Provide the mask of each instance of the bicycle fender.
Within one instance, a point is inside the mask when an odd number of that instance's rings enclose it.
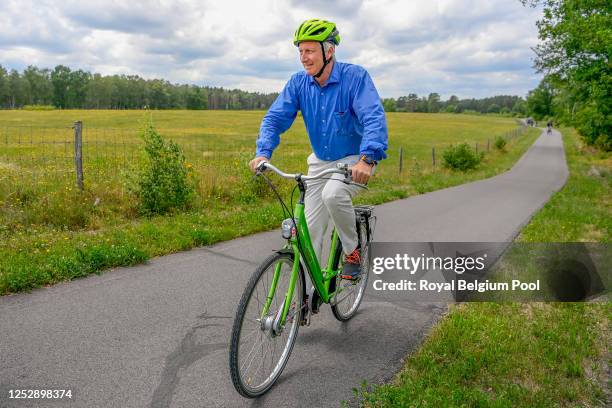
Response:
[[[283,248],[278,250],[274,252],[281,254],[288,254],[292,255],[295,260],[296,255],[295,251],[291,248]],[[300,273],[301,271],[302,275],[306,269],[307,270],[303,260],[301,256],[299,256]]]
[[[284,248],[277,250],[274,252],[281,254],[290,254],[295,256],[294,250],[291,248]]]

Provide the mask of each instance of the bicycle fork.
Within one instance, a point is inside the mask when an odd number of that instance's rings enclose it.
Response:
[[[285,325],[290,308],[299,272],[299,258],[294,257],[293,265],[289,283],[283,303],[275,315],[271,316],[268,315],[270,310],[271,303],[277,288],[281,273],[282,265],[280,262],[276,265],[273,277],[260,318],[261,326],[262,330],[267,331],[269,330],[272,336],[276,336],[280,335]]]

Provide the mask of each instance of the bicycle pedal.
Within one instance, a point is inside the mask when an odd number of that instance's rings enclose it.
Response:
[[[342,288],[346,288],[350,286],[353,286],[359,283],[361,279],[361,277],[358,278],[349,280],[345,279],[343,279],[344,283],[342,284],[341,285]]]

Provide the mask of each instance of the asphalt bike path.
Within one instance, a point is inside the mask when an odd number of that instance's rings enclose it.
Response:
[[[254,400],[244,399],[234,390],[229,374],[228,361],[229,338],[235,310],[250,275],[260,262],[285,242],[276,230],[154,259],[142,265],[111,270],[106,273],[25,293],[0,297],[0,407],[232,407],[339,407],[342,400],[351,401],[352,389],[365,380],[372,383],[388,380],[401,366],[404,357],[416,349],[446,309],[446,304],[388,301],[367,292],[357,315],[346,324],[335,320],[328,306],[324,305],[309,327],[301,327],[291,358],[275,386],[264,396]],[[555,131],[550,136],[545,131],[510,171],[492,178],[376,206],[378,220],[374,240],[394,242],[474,241],[510,242],[529,219],[566,181],[568,174],[560,133]],[[72,400],[8,400],[9,389],[71,389]]]

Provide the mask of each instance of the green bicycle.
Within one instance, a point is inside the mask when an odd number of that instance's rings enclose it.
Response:
[[[231,378],[236,389],[242,396],[252,398],[262,395],[270,389],[279,377],[287,363],[297,337],[299,326],[308,326],[312,315],[318,313],[323,303],[330,304],[334,316],[341,321],[349,320],[354,316],[361,303],[368,280],[369,265],[368,246],[373,234],[375,217],[371,206],[355,206],[358,236],[362,262],[359,278],[348,281],[340,278],[343,261],[341,243],[334,227],[332,232],[330,254],[326,268],[320,265],[311,242],[304,211],[304,202],[307,180],[325,179],[334,174],[341,174],[345,178],[341,182],[360,185],[351,181],[348,166],[340,163],[336,169],[329,169],[313,176],[284,173],[269,163],[261,162],[257,169],[257,174],[262,176],[265,169],[272,170],[282,177],[296,180],[299,191],[299,199],[292,214],[267,178],[284,209],[291,217],[283,221],[281,231],[283,238],[287,239],[287,244],[269,257],[255,270],[244,291],[235,316],[231,338],[229,358]],[[312,286],[307,292],[304,270],[308,272]]]

